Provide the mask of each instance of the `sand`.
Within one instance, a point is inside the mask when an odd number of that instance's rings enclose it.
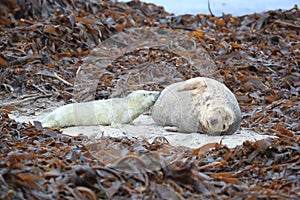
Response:
[[[165,130],[165,128],[157,125],[149,114],[143,114],[136,119],[130,124],[121,125],[120,127],[102,126],[83,126],[63,128],[61,129],[64,134],[75,136],[82,134],[88,136],[92,140],[97,139],[103,136],[120,137],[136,138],[141,139],[147,139],[150,143],[157,137],[164,137],[168,140],[171,145],[178,146],[184,146],[192,148],[198,148],[206,144],[211,143],[220,143],[229,147],[230,148],[240,145],[247,140],[251,141],[255,141],[267,138],[272,136],[267,135],[263,135],[250,130],[247,130],[242,128],[238,131],[232,135],[220,136],[209,136],[204,134],[194,133],[186,133],[172,132]],[[13,119],[20,122],[25,122],[34,121],[42,119],[45,115],[49,113],[51,109],[48,109],[35,115],[28,115],[26,116],[21,113],[15,112],[9,115]]]

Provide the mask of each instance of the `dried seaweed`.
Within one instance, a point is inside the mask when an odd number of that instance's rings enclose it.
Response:
[[[0,199],[24,198],[29,199],[41,198],[46,199],[68,198],[97,199],[141,198],[154,199],[168,198],[177,199],[192,199],[196,198],[215,199],[226,199],[230,198],[245,199],[295,199],[300,197],[299,183],[300,177],[299,171],[300,163],[300,136],[289,137],[285,136],[274,139],[245,142],[241,145],[231,149],[216,143],[195,150],[184,147],[174,147],[162,138],[157,138],[151,144],[146,141],[141,141],[136,139],[103,137],[97,141],[92,142],[83,137],[73,137],[62,134],[59,130],[43,129],[37,124],[21,124],[9,119],[7,113],[2,111],[0,126],[1,130],[0,173],[1,188]]]
[[[198,76],[211,76],[222,80],[237,95],[244,117],[242,127],[268,134],[277,133],[299,133],[299,85],[300,81],[299,62],[299,11],[297,7],[284,11],[272,11],[240,17],[234,17],[229,14],[218,18],[200,14],[196,16],[191,15],[175,16],[168,14],[160,7],[140,2],[114,3],[109,1],[100,3],[73,1],[58,1],[44,5],[27,7],[19,2],[6,1],[1,5],[10,8],[2,16],[13,22],[8,29],[3,21],[1,40],[0,67],[1,74],[0,78],[2,106],[9,105],[11,101],[15,102],[30,103],[34,98],[24,102],[20,97],[25,94],[35,94],[41,98],[46,97],[56,101],[72,102],[106,98],[124,95],[124,90],[128,91],[137,89],[160,90],[170,83]],[[186,45],[191,42],[206,55],[196,63],[192,63],[186,53],[188,49],[178,52],[162,48],[157,49],[157,45],[150,48],[137,48],[133,45],[140,42],[138,35],[130,34],[130,27],[146,26],[173,29],[177,36],[173,35],[171,40],[175,41],[184,39]],[[116,42],[127,41],[128,52],[124,53],[120,52],[115,55],[109,54],[98,48],[99,44],[109,44],[106,39],[126,29],[128,34],[117,34]],[[98,58],[100,53],[109,56],[99,68],[100,62],[91,68],[81,68],[93,60],[93,56]],[[79,69],[97,71],[95,80],[89,77],[81,78],[78,85]],[[215,72],[203,73],[205,67],[210,66]],[[43,18],[43,9],[37,9],[44,6],[49,12]],[[153,37],[158,39],[164,35]],[[146,44],[151,44],[150,39]],[[81,81],[87,81],[86,85]],[[204,60],[210,56],[209,60]]]
[[[108,199],[132,198],[138,199],[300,199],[299,151],[300,115],[300,69],[299,65],[300,57],[300,12],[297,6],[289,10],[270,11],[238,17],[228,14],[218,17],[207,15],[189,15],[175,16],[164,11],[162,7],[136,1],[129,2],[64,0],[50,1],[25,1],[5,0],[0,2],[0,104],[1,109],[0,124],[0,199]],[[18,123],[8,118],[7,110],[19,110],[27,103],[33,111],[38,107],[43,110],[47,105],[47,101],[65,103],[88,100],[92,97],[98,99],[121,95],[126,90],[133,90],[141,88],[149,90],[161,90],[168,84],[200,75],[212,75],[215,79],[221,75],[222,80],[237,96],[243,115],[242,128],[250,129],[259,133],[279,136],[275,139],[248,142],[231,149],[219,144],[211,144],[195,149],[171,146],[164,138],[158,138],[151,144],[145,141],[123,138],[105,138],[92,142],[83,137],[72,137],[62,134],[59,130],[43,129],[37,121],[34,125]],[[89,67],[89,60],[105,52],[97,47],[109,39],[115,39],[119,45],[130,39],[136,40],[127,44],[128,51],[124,53],[120,52],[107,58],[107,62],[93,85],[94,89],[78,95],[78,72],[81,67]],[[178,33],[171,41],[184,40],[182,52],[154,46],[135,48],[133,45],[140,41],[129,34],[140,26],[142,30],[167,29]],[[202,66],[191,62],[187,53],[189,44],[193,44],[205,55],[201,61]],[[208,65],[217,73],[203,73]],[[153,41],[146,41],[147,45]]]

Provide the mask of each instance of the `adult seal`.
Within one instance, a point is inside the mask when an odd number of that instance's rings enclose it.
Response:
[[[213,79],[202,77],[194,78],[181,82],[175,83],[166,87],[162,92],[155,103],[152,110],[152,117],[157,124],[164,126],[171,126],[176,128],[176,131],[190,133],[195,132],[204,133],[210,135],[227,135],[232,134],[239,129],[241,121],[241,112],[237,101],[233,93],[223,84]]]
[[[60,107],[56,109],[44,118],[41,122],[44,127],[57,127],[80,126],[107,125],[117,126],[121,124],[126,124],[131,122],[144,112],[151,107],[159,96],[159,92],[142,90],[138,90],[133,92],[124,98],[115,98],[104,100],[100,100],[83,103],[77,103],[65,105]]]

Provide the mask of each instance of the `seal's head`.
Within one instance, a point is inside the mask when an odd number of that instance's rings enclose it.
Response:
[[[208,134],[213,135],[225,135],[223,134],[229,135],[234,133],[239,127],[238,128],[236,122],[237,120],[235,114],[232,109],[231,109],[227,107],[214,107],[206,111],[203,119],[200,122],[202,126]]]
[[[148,91],[142,90],[138,90],[133,92],[127,96],[129,105],[130,107],[134,107],[138,108],[138,107],[142,109],[146,109],[153,105],[154,103],[157,99],[160,93],[156,91]]]

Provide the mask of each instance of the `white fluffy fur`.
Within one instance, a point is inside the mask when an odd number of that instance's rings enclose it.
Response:
[[[77,103],[65,105],[56,109],[47,116],[41,121],[44,127],[56,127],[79,126],[106,125],[114,125],[130,123],[141,114],[151,107],[159,96],[159,92],[148,91],[142,90],[138,90],[133,92],[124,98],[116,98],[105,100],[100,100],[83,103]]]

